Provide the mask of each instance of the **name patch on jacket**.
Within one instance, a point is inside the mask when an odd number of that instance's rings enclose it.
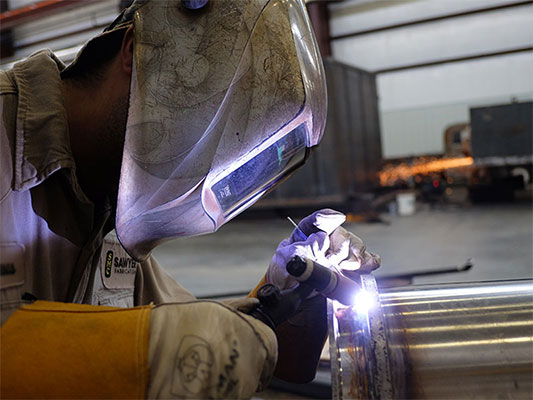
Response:
[[[137,269],[139,263],[129,256],[115,237],[107,235],[104,241],[100,258],[100,270],[103,283],[106,289],[120,289],[133,288]]]

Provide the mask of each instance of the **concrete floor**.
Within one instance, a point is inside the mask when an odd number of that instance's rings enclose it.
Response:
[[[414,284],[429,283],[533,278],[533,209],[530,200],[521,203],[484,205],[462,207],[448,206],[430,209],[428,205],[419,205],[415,215],[406,217],[381,215],[388,223],[346,223],[345,227],[363,238],[368,248],[382,257],[382,266],[375,274],[380,276],[434,269],[463,263],[469,258],[473,259],[474,267],[468,272],[416,278]],[[172,276],[197,296],[205,296],[247,291],[254,287],[263,275],[279,241],[288,236],[292,230],[290,223],[283,219],[262,220],[235,220],[224,226],[215,234],[177,240],[160,246],[155,252],[156,257]]]

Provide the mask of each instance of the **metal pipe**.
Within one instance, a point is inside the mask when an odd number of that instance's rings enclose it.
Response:
[[[373,275],[364,275],[361,280],[362,289],[355,306],[346,307],[334,302],[329,302],[330,346],[333,398],[338,399],[533,399],[533,280],[519,281],[434,285],[378,290]]]

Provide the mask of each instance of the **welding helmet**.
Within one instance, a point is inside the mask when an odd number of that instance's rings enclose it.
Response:
[[[212,232],[250,206],[306,160],[310,148],[318,144],[323,132],[326,115],[326,92],[323,66],[302,0],[231,0],[192,1],[160,0],[156,1],[137,1],[130,12],[134,28],[134,62],[131,82],[130,101],[117,203],[116,230],[121,243],[131,256],[140,261],[146,259],[154,247],[168,239]]]

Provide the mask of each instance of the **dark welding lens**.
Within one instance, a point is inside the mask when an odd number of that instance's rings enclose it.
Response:
[[[290,132],[243,164],[226,175],[212,186],[212,191],[225,215],[228,215],[244,203],[256,197],[259,192],[265,192],[286,175],[304,162],[307,152],[306,142],[307,134],[305,124],[301,124]]]

